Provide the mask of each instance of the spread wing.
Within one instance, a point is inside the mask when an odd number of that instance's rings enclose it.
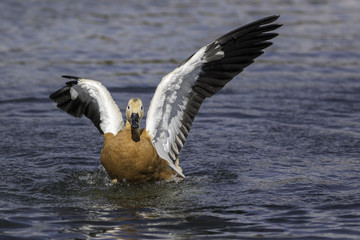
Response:
[[[262,50],[273,44],[269,40],[279,35],[276,33],[269,33],[282,25],[273,23],[280,16],[269,16],[234,30],[222,36],[201,48],[172,72],[164,77],[156,89],[147,114],[146,127],[147,130],[153,138],[152,142],[159,155],[173,166],[186,140],[193,121],[198,112],[203,101],[207,98],[212,96],[222,88],[245,68],[254,62],[254,59],[263,54]]]
[[[89,118],[101,133],[112,133],[116,135],[118,131],[124,128],[124,124],[121,112],[108,91],[100,82],[71,76],[62,76],[65,78],[73,79],[73,81],[66,82],[66,86],[49,95],[50,99],[57,103],[57,107],[63,110],[72,116],[80,118],[84,115]]]

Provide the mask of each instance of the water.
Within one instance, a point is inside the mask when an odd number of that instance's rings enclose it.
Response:
[[[277,239],[360,239],[360,43],[360,5],[357,0],[331,1],[259,1],[123,1],[10,1],[0,2],[0,133],[0,239],[203,239],[208,238]],[[204,103],[193,125],[190,135],[180,156],[182,169],[187,177],[184,183],[111,184],[99,160],[103,139],[88,119],[75,119],[58,110],[48,98],[49,94],[63,85],[65,81],[59,77],[64,74],[75,75],[100,80],[108,87],[117,103],[124,110],[129,97],[141,97],[147,108],[160,78],[203,45],[232,29],[256,19],[273,14],[281,14],[279,21],[284,24],[272,47],[250,67],[215,96]]]

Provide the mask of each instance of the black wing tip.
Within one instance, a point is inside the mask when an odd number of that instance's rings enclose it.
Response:
[[[244,28],[251,26],[261,26],[274,23],[278,18],[279,20],[280,15],[272,15],[270,16],[264,17],[260,19],[253,21],[239,28],[239,29]],[[280,25],[279,27],[283,25],[281,24],[277,24],[275,25]]]
[[[269,30],[267,31],[272,31],[282,26],[282,24],[274,23],[275,21],[279,19],[280,15],[272,15],[254,21],[247,24],[239,28],[239,30],[242,29],[252,26],[258,26],[256,27],[265,26],[270,26],[273,27]]]
[[[49,99],[56,103],[57,92],[53,92],[53,93],[49,95]]]
[[[223,45],[224,45],[229,41],[235,38],[236,39],[240,36],[242,36],[247,33],[253,31],[257,31],[264,33],[273,31],[281,27],[282,25],[283,24],[273,23],[281,16],[279,15],[270,15],[272,16],[265,17],[254,21],[235,29],[221,36],[214,41]]]
[[[81,78],[76,76],[64,75],[61,76],[64,78],[71,79],[80,80]]]
[[[283,26],[283,24],[275,23],[274,23],[270,25],[269,24],[267,30],[264,32],[269,32],[275,30],[276,30],[281,27]]]
[[[58,98],[66,92],[69,91],[70,87],[74,85],[78,84],[78,80],[82,78],[79,77],[66,75],[61,76],[64,78],[70,79],[74,79],[77,81],[70,81],[66,82],[66,86],[63,87],[49,95],[49,98],[53,101],[57,103]]]
[[[281,17],[279,16],[281,15],[269,15],[271,16],[264,17],[249,24],[255,23],[259,23],[261,25],[269,24],[274,22]]]
[[[275,14],[270,16],[264,18],[264,19],[268,19],[268,20],[273,22],[277,20],[280,16],[279,14]]]
[[[49,98],[53,101],[57,103],[58,103],[58,101],[59,97],[65,94],[65,93],[69,91],[70,87],[68,86],[69,85],[65,86],[61,88],[49,95]]]
[[[253,22],[248,24],[249,25],[258,25],[259,28],[263,28],[264,32],[267,32],[275,30],[283,26],[283,24],[275,23],[274,22],[279,19],[280,15],[272,15]],[[265,29],[266,27],[266,31]]]

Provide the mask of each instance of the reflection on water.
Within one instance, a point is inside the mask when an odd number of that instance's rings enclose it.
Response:
[[[11,1],[0,1],[0,87],[1,91],[0,100],[0,239],[61,239],[186,238],[347,239],[357,239],[360,234],[359,195],[360,104],[359,40],[360,6],[356,0],[334,1],[192,1],[132,1],[120,3],[114,1]],[[47,97],[53,90],[63,85],[62,74],[75,75],[101,80],[109,89],[120,108],[125,109],[129,97],[141,97],[147,109],[153,93],[160,79],[199,48],[227,31],[258,18],[274,14],[281,14],[279,21],[285,25],[279,30],[280,35],[263,56],[215,96],[204,103],[193,125],[190,135],[180,156],[181,164],[187,179],[180,183],[112,184],[100,163],[99,158],[103,140],[88,119],[75,119],[57,110]]]

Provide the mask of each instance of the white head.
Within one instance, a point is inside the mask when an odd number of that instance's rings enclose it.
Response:
[[[128,103],[128,105],[126,111],[126,115],[127,123],[129,123],[132,129],[136,129],[139,128],[140,124],[141,121],[144,115],[144,108],[142,102],[139,98],[131,98]]]

